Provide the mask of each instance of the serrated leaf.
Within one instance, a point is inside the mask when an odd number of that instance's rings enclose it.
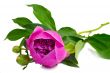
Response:
[[[110,35],[106,34],[96,34],[92,36],[87,39],[87,42],[89,42],[91,46],[95,49],[100,56],[106,59],[110,59]]]
[[[78,67],[78,62],[75,57],[75,54],[71,54],[70,56],[65,59],[62,63],[66,65],[74,67]]]
[[[15,29],[11,31],[10,31],[7,36],[6,39],[9,39],[11,41],[15,41],[23,37],[26,37],[30,35],[30,32],[28,30],[20,29]]]
[[[85,42],[82,40],[80,40],[76,43],[75,48],[75,57],[77,58],[80,52],[84,46]]]
[[[79,38],[82,38],[82,36],[77,34],[77,32],[72,28],[68,27],[65,27],[61,28],[59,31],[58,29],[58,33],[62,36],[62,38],[66,36],[71,36]]]
[[[49,10],[42,6],[37,4],[31,4],[33,5],[29,5],[27,6],[33,7],[33,12],[34,14],[41,23],[46,26],[52,30],[56,30],[54,19],[52,18],[51,13]]]
[[[32,24],[32,20],[31,22],[28,18],[24,17],[19,17],[14,19],[13,18],[13,22],[24,28],[30,29],[34,29],[36,26],[33,22]]]

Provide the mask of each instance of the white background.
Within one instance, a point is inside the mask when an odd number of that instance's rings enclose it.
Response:
[[[40,66],[33,63],[31,64],[23,71],[21,66],[18,65],[15,60],[16,60],[16,58],[17,54],[12,53],[12,49],[11,49],[14,45],[18,45],[19,43],[19,41],[15,42],[11,42],[7,40],[4,41],[5,36],[6,36],[9,31],[15,28],[18,28],[19,26],[13,23],[11,19],[18,17],[26,17],[30,18],[33,22],[38,22],[38,21],[34,16],[32,13],[32,8],[27,7],[26,5],[31,4],[40,4],[44,6],[49,9],[52,13],[53,18],[55,19],[56,23],[58,29],[64,26],[67,26],[72,27],[78,31],[78,32],[84,30],[91,29],[100,26],[100,24],[106,22],[110,21],[110,4],[109,0],[0,0],[0,73],[110,73],[110,60],[103,59],[99,57],[95,52],[94,54],[93,48],[88,44],[86,44],[86,45],[80,54],[78,59],[80,68],[76,68],[67,66],[62,64],[60,64],[56,67],[52,69],[45,69]],[[94,33],[106,33],[110,34],[110,25],[107,26],[96,32]]]

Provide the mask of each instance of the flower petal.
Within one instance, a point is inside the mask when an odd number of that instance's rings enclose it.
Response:
[[[34,40],[35,40],[38,35],[39,37],[39,33],[40,34],[44,31],[42,27],[37,26],[30,36],[26,41],[28,50],[29,48],[29,46],[33,46]]]
[[[68,55],[67,51],[64,49],[64,46],[61,47],[60,44],[56,43],[55,48],[56,58],[58,62],[59,63],[65,59]]]
[[[40,58],[39,54],[36,53],[34,47],[33,48],[34,44],[34,40],[35,40],[38,35],[39,37],[39,33],[40,34],[44,31],[42,27],[37,26],[33,32],[30,36],[26,41],[26,45],[27,43],[26,47],[30,50],[30,53],[36,63],[41,63],[41,56]]]
[[[48,33],[43,32],[36,37],[38,39],[52,39],[52,37],[47,34]]]
[[[42,59],[42,65],[49,68],[56,66],[58,62],[57,63],[55,52],[55,50],[52,51]]]
[[[33,45],[31,45],[27,44],[27,46],[30,51],[30,53],[32,57],[35,62],[36,63],[42,64],[41,63],[41,59],[42,59],[38,53],[36,53],[35,48],[34,50]],[[27,42],[27,41],[26,40],[26,42]]]
[[[46,33],[56,40],[57,41],[62,45],[64,46],[64,44],[61,37],[57,32],[49,30],[45,31],[44,32]]]

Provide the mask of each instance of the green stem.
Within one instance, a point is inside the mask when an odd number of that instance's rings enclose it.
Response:
[[[79,32],[79,34],[88,33],[90,34],[91,33],[98,30],[107,25],[110,24],[110,22],[105,22],[107,23],[102,24],[97,28],[90,30]]]
[[[26,46],[26,42],[24,45],[25,49],[26,47],[25,51],[27,55],[28,57],[29,55],[28,50]]]
[[[29,63],[23,67],[23,70],[26,69]]]
[[[25,41],[25,38],[23,38],[19,46],[20,50],[20,56],[22,53],[22,47]]]

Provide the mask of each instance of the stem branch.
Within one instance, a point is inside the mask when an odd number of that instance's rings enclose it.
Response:
[[[104,26],[108,25],[109,23],[110,25],[110,22],[105,22],[107,23],[102,24],[98,27],[94,29],[85,31],[79,32],[79,34],[87,33],[91,33],[100,29]]]

